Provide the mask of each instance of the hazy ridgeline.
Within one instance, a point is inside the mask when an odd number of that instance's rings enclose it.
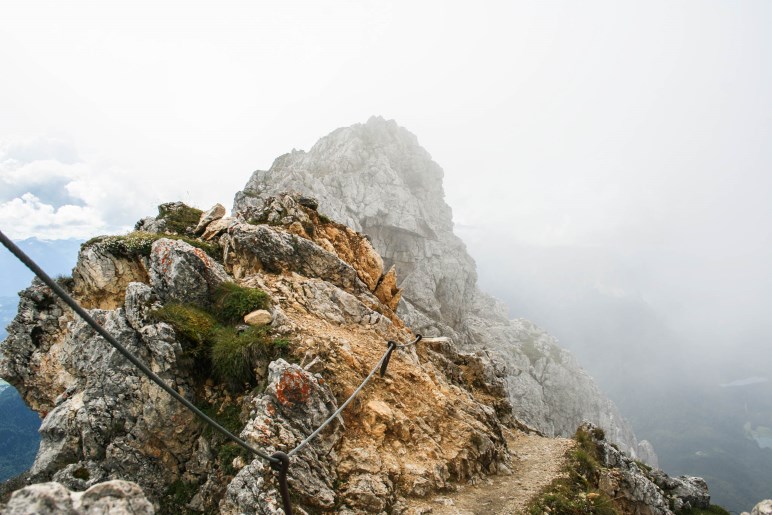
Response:
[[[632,423],[638,437],[652,442],[660,460],[660,466],[670,473],[702,476],[708,482],[714,502],[737,512],[750,509],[756,501],[769,496],[772,474],[772,386],[768,365],[772,360],[767,322],[758,314],[760,306],[741,292],[750,288],[745,283],[728,284],[728,278],[713,274],[703,277],[704,284],[689,284],[687,280],[665,284],[650,272],[654,266],[675,268],[685,265],[676,261],[655,263],[617,257],[608,249],[568,248],[542,248],[510,245],[505,238],[492,238],[460,228],[478,265],[481,287],[507,302],[512,317],[526,317],[553,333],[564,347],[574,352],[584,366]],[[725,302],[716,303],[712,294],[726,296]],[[648,266],[649,275],[640,272]]]

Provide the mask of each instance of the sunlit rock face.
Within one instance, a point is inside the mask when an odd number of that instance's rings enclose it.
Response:
[[[401,297],[394,268],[387,268],[364,235],[319,215],[312,199],[279,194],[262,209],[241,210],[236,217],[216,218],[214,209],[180,230],[188,236],[198,224],[200,238],[144,231],[137,234],[92,240],[83,246],[72,279],[62,281],[104,329],[154,371],[166,383],[269,455],[278,450],[289,452],[336,410],[384,355],[388,341],[408,342],[415,337],[394,312]],[[160,513],[283,513],[274,474],[266,462],[241,453],[152,383],[65,306],[48,287],[37,281],[21,293],[19,309],[0,348],[0,376],[8,380],[42,419],[40,449],[28,478],[43,485],[21,490],[1,513],[39,513],[40,503],[49,503],[55,513],[87,513],[95,497],[118,507],[106,494],[128,496],[139,490]],[[502,371],[492,368],[482,355],[463,352],[441,340],[394,351],[385,376],[376,375],[348,408],[290,460],[289,485],[296,513],[362,513],[401,512],[406,498],[481,480],[486,475],[506,470],[511,459],[504,433],[512,418]],[[225,321],[217,291],[234,287],[259,291],[264,301],[263,338],[228,352],[255,374],[233,384],[200,359],[202,349],[213,352],[223,334],[228,343],[249,329],[237,318],[257,312],[252,305],[232,321]],[[110,486],[110,479],[133,481],[139,488]],[[162,311],[173,307],[177,319],[163,318]],[[158,219],[150,219],[142,227],[159,225]]]
[[[375,116],[365,123],[338,129],[320,140],[307,152],[295,151],[277,158],[269,171],[256,171],[235,199],[234,213],[263,208],[268,198],[284,191],[293,191],[316,198],[320,213],[366,234],[382,257],[386,268],[395,265],[402,294],[397,313],[414,331],[429,335],[449,336],[462,348],[493,350],[490,360],[506,374],[511,402],[519,419],[550,435],[569,435],[585,419],[606,429],[610,439],[642,459],[656,460],[650,446],[640,449],[631,428],[610,400],[605,397],[571,354],[557,346],[556,340],[528,321],[509,321],[504,305],[478,290],[475,265],[464,244],[454,233],[451,208],[445,203],[442,182],[443,172],[412,133],[394,123]]]

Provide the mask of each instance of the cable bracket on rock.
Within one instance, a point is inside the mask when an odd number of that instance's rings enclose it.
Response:
[[[348,405],[361,391],[380,368],[385,373],[389,358],[394,349],[407,347],[416,343],[421,340],[421,335],[417,335],[417,337],[414,341],[404,345],[399,345],[392,341],[388,342],[389,348],[359,386],[343,404],[326,420],[313,432],[287,454],[293,456],[309,443],[331,422],[337,418],[340,414]]]
[[[382,361],[380,372],[380,377],[384,377],[391,357],[392,352],[397,349],[404,349],[414,345],[418,343],[423,337],[419,334],[414,341],[406,344],[398,344],[391,340],[387,342],[388,349]]]
[[[277,480],[279,484],[283,507],[285,515],[293,515],[293,512],[288,487],[287,476],[290,462],[289,457],[285,452],[277,451],[271,456],[275,461],[270,462],[270,465],[273,470],[277,472]]]
[[[387,346],[388,344],[388,349],[382,360],[380,370],[380,374],[379,372],[380,377],[384,377],[389,363],[392,352],[397,348],[396,342],[392,341],[388,341]]]

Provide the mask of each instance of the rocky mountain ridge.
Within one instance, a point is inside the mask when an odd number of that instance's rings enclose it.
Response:
[[[546,433],[567,432],[571,420],[593,412],[584,405],[576,413],[573,397],[561,404],[568,381],[592,383],[548,336],[525,321],[508,322],[495,302],[474,288],[459,290],[447,269],[424,269],[420,261],[457,263],[459,279],[464,285],[474,277],[473,263],[460,245],[455,257],[446,252],[453,239],[436,224],[414,219],[416,229],[435,232],[420,260],[395,251],[382,258],[376,249],[380,241],[327,218],[323,200],[302,194],[250,195],[228,218],[222,205],[203,213],[176,202],[159,206],[159,216],[140,220],[133,234],[97,238],[83,245],[72,278],[59,280],[100,323],[167,382],[248,442],[268,452],[290,450],[346,400],[383,354],[388,340],[406,342],[417,332],[440,337],[394,353],[385,378],[376,377],[353,403],[311,445],[291,458],[289,481],[297,513],[425,513],[409,501],[483,481],[490,473],[515,478],[517,457],[508,436],[540,423]],[[22,293],[18,312],[1,347],[0,372],[43,418],[41,447],[28,480],[39,484],[15,492],[1,513],[37,513],[45,509],[83,513],[108,507],[116,512],[282,513],[273,471],[262,460],[251,457],[209,430],[130,366],[37,280]],[[624,464],[609,492],[651,514],[671,515],[674,509],[707,503],[707,491],[699,488],[697,504],[676,490],[690,478],[673,479],[668,490],[654,483],[647,491],[659,500],[651,506],[636,491],[641,466],[622,456],[613,465]],[[439,295],[435,302],[411,301],[412,289],[422,285]],[[414,266],[410,274],[432,272],[430,281],[401,280],[400,267]],[[510,351],[486,347],[497,338],[509,342]],[[539,388],[513,394],[513,387],[534,384]]]
[[[341,225],[321,220],[316,212],[286,195],[279,200],[284,223],[249,223],[239,218],[222,219],[199,239],[142,231],[123,237],[98,238],[84,245],[68,288],[99,322],[173,387],[219,415],[227,414],[242,438],[268,451],[290,449],[327,417],[379,359],[388,340],[405,341],[413,336],[391,309],[400,293],[366,238]],[[44,417],[40,450],[30,473],[32,481],[54,480],[77,491],[115,478],[135,481],[162,511],[173,488],[194,492],[184,505],[203,511],[218,509],[223,513],[280,513],[272,470],[259,460],[252,461],[207,431],[193,416],[153,386],[62,305],[45,286],[37,282],[21,293],[20,309],[3,344],[0,373],[20,391],[26,402]],[[442,340],[393,355],[387,377],[368,387],[366,396],[291,462],[290,482],[297,505],[313,510],[372,512],[397,509],[405,496],[419,495],[505,468],[508,455],[501,432],[511,413],[502,379],[475,354],[461,353]],[[225,283],[266,294],[270,323],[259,330],[273,339],[256,341],[247,362],[256,375],[232,389],[209,370],[202,374],[191,361],[196,337],[205,337],[157,314],[163,307],[182,306],[188,314],[214,308],[216,293]],[[254,210],[244,215],[271,218],[275,205],[258,214]],[[265,347],[287,346],[284,357]],[[139,228],[154,230],[143,221]]]
[[[452,211],[445,202],[442,184],[443,171],[419,144],[415,136],[392,121],[373,116],[366,123],[338,129],[320,140],[307,152],[295,151],[277,158],[268,171],[255,171],[243,190],[235,195],[234,212],[263,207],[266,198],[285,191],[293,191],[318,199],[320,212],[367,235],[387,266],[395,267],[403,293],[396,311],[407,325],[424,334],[449,336],[464,349],[488,352],[492,364],[505,374],[510,400],[522,421],[549,435],[571,435],[579,424],[587,420],[601,426],[613,441],[632,455],[657,466],[656,454],[648,442],[638,442],[630,425],[569,352],[561,348],[553,337],[527,320],[508,320],[506,306],[479,290],[475,265],[464,244],[453,232]]]

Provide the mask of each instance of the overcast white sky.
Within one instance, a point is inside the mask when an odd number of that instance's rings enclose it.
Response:
[[[471,242],[495,236],[522,246],[594,248],[624,262],[631,273],[588,277],[606,291],[640,295],[670,310],[696,299],[712,298],[712,310],[735,308],[757,322],[772,290],[768,267],[772,253],[772,40],[772,1],[547,1],[457,2],[443,1],[77,2],[5,0],[0,5],[0,227],[12,237],[79,238],[127,228],[139,218],[154,213],[157,203],[179,199],[206,208],[218,201],[228,206],[254,169],[267,169],[274,158],[294,148],[306,149],[331,130],[381,115],[411,130],[446,172],[445,190],[461,234]],[[705,314],[692,315],[696,326]]]

